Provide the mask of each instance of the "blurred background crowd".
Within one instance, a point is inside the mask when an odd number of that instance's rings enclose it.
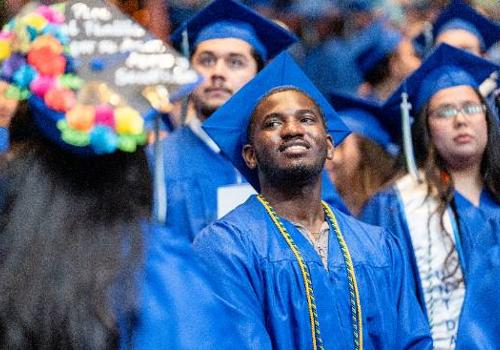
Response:
[[[286,26],[300,38],[300,42],[296,44],[290,50],[322,92],[341,91],[367,96],[369,92],[363,91],[363,77],[355,63],[357,57],[375,40],[381,40],[375,35],[365,30],[374,22],[382,20],[384,24],[399,31],[408,39],[414,38],[425,29],[426,23],[431,23],[450,0],[242,0],[241,2]],[[205,0],[130,0],[126,1],[110,0],[158,36],[168,42],[171,33],[211,1]],[[465,3],[473,6],[480,12],[494,20],[500,20],[500,4],[498,0],[469,0]],[[420,64],[412,47],[408,45],[399,54],[402,62],[400,74],[404,77]],[[16,0],[3,0],[0,4],[0,23],[4,23],[28,1]],[[497,63],[500,61],[500,47],[496,45],[490,49],[488,56]],[[57,1],[44,0],[39,2],[49,4]]]

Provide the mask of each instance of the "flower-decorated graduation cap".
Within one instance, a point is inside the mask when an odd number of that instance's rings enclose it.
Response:
[[[363,45],[363,49],[358,52],[355,59],[356,64],[363,77],[364,77],[379,63],[387,56],[395,51],[402,39],[402,35],[400,32],[384,23],[383,21],[378,20],[365,29],[361,39],[366,41],[366,45]]]
[[[373,141],[379,145],[390,154],[395,155],[399,152],[399,147],[393,142],[399,140],[399,130],[395,130],[391,124],[389,119],[384,112],[381,105],[378,103],[340,92],[333,92],[329,94],[331,103],[338,112],[342,120],[352,132],[360,135]]]
[[[73,0],[51,6],[28,4],[11,20],[5,25],[0,33],[0,78],[12,84],[7,93],[9,98],[27,99],[36,123],[46,137],[63,148],[78,155],[88,156],[112,153],[117,150],[130,153],[147,141],[143,118],[152,112],[152,103],[156,110],[167,111],[171,101],[189,92],[198,80],[197,74],[189,68],[189,61],[156,38],[113,6],[99,0],[77,1]]]
[[[462,85],[478,88],[483,81],[490,77],[492,73],[498,71],[500,67],[489,61],[464,51],[441,43],[422,64],[419,68],[404,80],[383,105],[384,113],[392,117],[394,124],[402,126],[403,144],[409,170],[413,175],[417,176],[411,141],[410,124],[411,124],[410,109],[414,116],[418,115],[433,96],[441,90]]]
[[[308,78],[289,54],[284,52],[279,55],[252,80],[248,83],[204,122],[203,127],[212,139],[216,142],[223,152],[256,190],[260,191],[257,170],[247,167],[242,156],[243,146],[248,143],[247,128],[254,110],[263,97],[273,90],[285,87],[294,88],[306,93],[319,105],[324,115],[327,127],[327,131],[333,138],[335,145],[339,145],[350,132],[337,113]]]
[[[172,34],[171,38],[174,45],[177,49],[182,49],[183,43],[183,35],[187,40],[192,54],[198,44],[203,41],[213,39],[233,38],[240,39],[251,45],[264,61],[271,59],[289,46],[297,41],[296,36],[272,21],[266,18],[244,5],[232,0],[214,0],[214,1],[181,26]]]
[[[453,0],[439,15],[429,28],[425,30],[412,41],[416,51],[422,55],[427,54],[434,45],[436,39],[440,34],[452,29],[461,29],[471,33],[476,36],[481,44],[481,50],[486,51],[500,40],[500,25],[482,15],[461,0]]]

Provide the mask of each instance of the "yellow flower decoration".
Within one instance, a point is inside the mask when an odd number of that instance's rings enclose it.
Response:
[[[0,40],[0,61],[4,60],[9,57],[10,57],[11,53],[11,51],[10,42],[7,40]]]
[[[30,26],[34,28],[39,32],[48,24],[48,22],[45,17],[39,14],[35,13],[31,13],[23,17],[22,20],[23,23]]]
[[[134,135],[141,134],[144,129],[144,121],[139,112],[134,109],[130,107],[120,107],[115,110],[115,123],[116,130],[118,134],[127,134]]]

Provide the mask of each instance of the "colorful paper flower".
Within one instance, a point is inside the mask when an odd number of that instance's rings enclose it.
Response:
[[[113,130],[115,126],[114,111],[111,106],[106,105],[103,105],[96,107],[95,116],[95,123],[98,125],[103,125],[112,128]]]
[[[79,131],[86,132],[90,131],[94,125],[95,117],[95,107],[88,105],[78,104],[66,113],[66,119],[68,126],[74,129]]]
[[[60,55],[63,53],[63,47],[61,43],[56,38],[51,35],[50,35],[45,34],[38,37],[32,42],[31,49],[33,50],[40,49],[45,47],[49,47],[55,54]]]
[[[42,33],[45,35],[50,35],[57,39],[62,45],[67,45],[69,42],[69,38],[67,34],[63,31],[61,27],[53,24],[49,24],[43,29]]]
[[[10,56],[11,54],[11,49],[10,40],[6,39],[0,39],[0,61],[4,60]]]
[[[22,23],[35,29],[37,30],[35,31],[41,32],[48,23],[47,19],[45,17],[38,13],[30,13],[25,16],[21,19]]]
[[[77,90],[83,85],[83,79],[74,74],[66,74],[62,75],[58,78],[59,82],[59,84],[70,89]]]
[[[36,12],[45,18],[48,22],[56,24],[60,24],[64,23],[64,16],[63,14],[52,7],[44,5],[42,5],[37,8]]]
[[[47,91],[44,97],[44,101],[47,106],[52,109],[61,112],[66,112],[73,108],[76,104],[76,98],[75,94],[72,90],[62,87],[54,88]]]
[[[61,136],[62,140],[68,144],[75,146],[81,147],[86,146],[90,144],[90,135],[88,132],[76,130],[70,127],[66,119],[62,119],[57,122],[56,126],[61,132]]]
[[[66,60],[64,56],[56,53],[49,47],[46,46],[41,48],[31,50],[28,54],[28,63],[34,66],[40,74],[51,76],[62,75],[65,71]]]
[[[12,82],[18,86],[23,89],[27,89],[30,85],[33,80],[37,77],[37,73],[31,66],[27,65],[23,65],[16,70],[12,76]]]
[[[38,75],[35,79],[31,82],[30,87],[31,92],[37,96],[42,97],[44,97],[46,93],[56,85],[56,82],[54,78],[49,76]]]
[[[14,53],[8,58],[4,61],[2,66],[1,73],[1,77],[6,80],[10,81],[11,80],[14,73],[22,66],[26,65],[26,61],[23,55],[16,53]]]
[[[115,110],[115,115],[116,131],[120,134],[128,134],[135,135],[143,133],[144,127],[144,121],[140,114],[134,109],[130,107],[120,107]]]
[[[8,99],[23,100],[27,99],[30,95],[30,93],[28,89],[21,89],[16,86],[12,85],[6,90],[5,95]]]
[[[109,127],[102,125],[97,125],[92,131],[90,135],[90,144],[95,152],[95,153],[100,154],[106,154],[113,153],[117,149],[118,143],[118,138],[113,129]]]

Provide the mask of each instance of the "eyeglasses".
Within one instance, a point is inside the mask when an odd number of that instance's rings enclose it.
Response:
[[[461,112],[465,116],[471,116],[479,114],[485,111],[486,109],[485,105],[480,103],[466,103],[461,106],[449,106],[451,105],[441,107],[429,113],[429,116],[438,119],[450,119],[455,117]]]

